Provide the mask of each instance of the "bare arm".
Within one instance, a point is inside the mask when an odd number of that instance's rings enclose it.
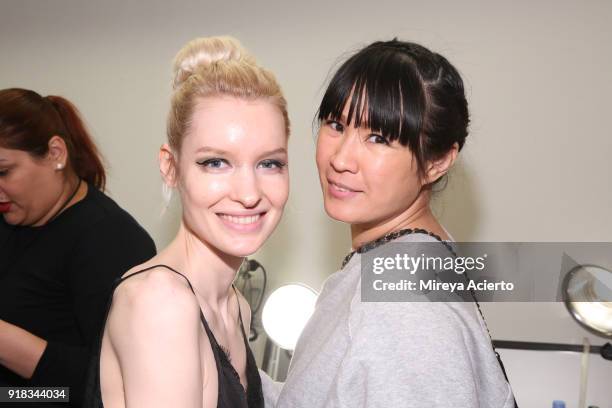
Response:
[[[116,292],[108,324],[108,335],[118,357],[123,381],[126,406],[151,408],[172,406],[194,408],[202,408],[203,390],[203,375],[200,362],[199,337],[200,330],[199,307],[197,301],[181,278],[165,271],[153,270],[145,277],[132,282],[127,281]]]
[[[4,321],[0,319],[0,364],[22,377],[26,379],[30,379],[34,372],[47,345],[47,341],[19,327]]]

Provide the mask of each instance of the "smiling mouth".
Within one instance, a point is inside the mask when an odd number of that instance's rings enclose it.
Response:
[[[243,225],[249,225],[257,223],[261,219],[265,212],[257,214],[251,215],[232,215],[220,213],[219,217],[226,221],[230,222],[234,224]]]
[[[347,193],[356,193],[361,191],[351,189],[351,188],[342,184],[336,183],[330,180],[328,180],[329,185],[335,190],[340,192]]]

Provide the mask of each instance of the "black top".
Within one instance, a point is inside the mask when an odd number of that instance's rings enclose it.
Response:
[[[218,375],[218,408],[264,408],[264,402],[261,382],[254,357],[249,346],[244,330],[244,326],[240,310],[240,305],[238,304],[239,321],[246,352],[246,368],[247,388],[246,392],[240,381],[240,377],[232,365],[224,349],[219,345],[210,328],[201,310],[200,311],[200,318],[211,345],[215,359]],[[100,356],[103,330],[101,330],[97,344],[97,354],[91,364],[85,401],[85,408],[103,408],[100,385]],[[134,275],[159,267],[165,268],[183,277],[195,295],[194,289],[186,276],[166,265],[155,265],[118,279],[115,283],[113,290],[122,282]],[[107,318],[112,302],[112,296],[107,305]]]
[[[67,209],[46,225],[38,227],[9,226],[0,216],[0,318],[24,329],[46,340],[48,344],[30,380],[25,380],[0,365],[0,386],[69,386],[71,406],[80,406],[85,384],[84,378],[90,358],[90,349],[102,325],[106,304],[114,280],[130,268],[151,258],[156,254],[154,243],[145,230],[110,198],[89,184],[86,197]],[[51,402],[31,406],[52,407]]]

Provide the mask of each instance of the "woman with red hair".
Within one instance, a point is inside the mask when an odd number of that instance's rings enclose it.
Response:
[[[70,402],[78,406],[83,391],[86,368],[90,359],[89,348],[100,328],[108,295],[114,279],[136,264],[141,263],[155,254],[155,246],[150,237],[133,218],[104,193],[106,175],[99,153],[73,104],[59,96],[42,96],[32,90],[18,89],[0,90],[0,229],[0,386],[53,386],[70,387]],[[40,403],[47,408],[53,405]]]

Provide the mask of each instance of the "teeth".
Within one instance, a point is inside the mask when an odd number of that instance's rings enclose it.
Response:
[[[221,214],[221,217],[226,220],[233,223],[246,225],[247,224],[252,224],[258,221],[261,216],[262,215],[246,216],[233,216],[225,214]]]

